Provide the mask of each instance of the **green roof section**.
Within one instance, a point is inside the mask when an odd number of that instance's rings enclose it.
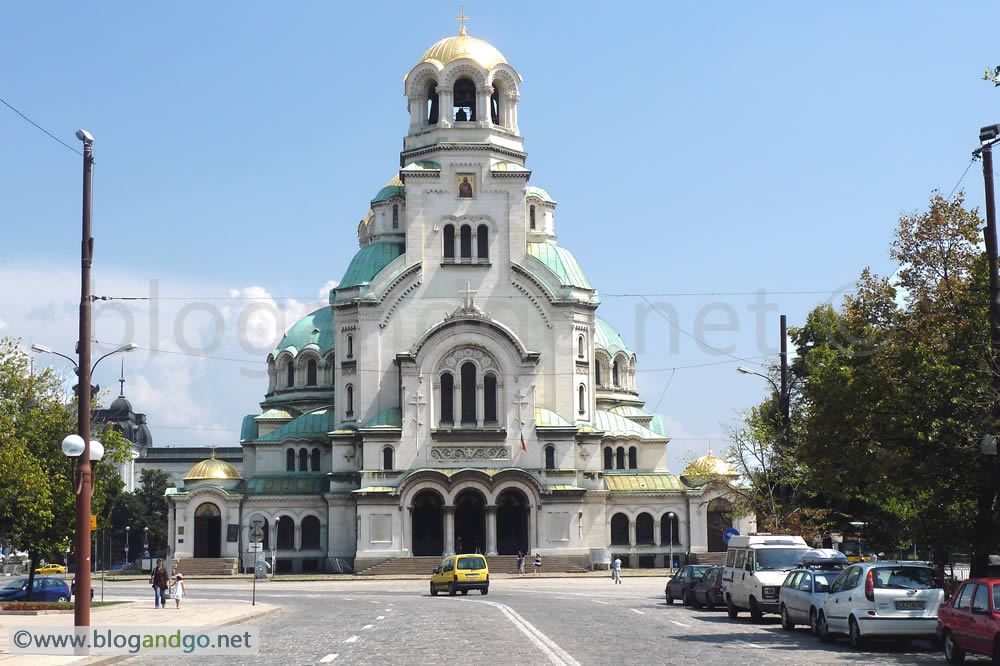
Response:
[[[405,198],[405,187],[393,185],[389,185],[382,188],[378,193],[375,198],[371,200],[371,204],[375,204],[396,197],[400,197]]]
[[[317,346],[321,355],[325,354],[334,348],[335,340],[334,319],[332,309],[328,307],[324,307],[307,315],[301,319],[289,329],[273,353],[275,357],[281,352],[287,350],[296,355],[308,345],[313,344]]]
[[[320,495],[329,490],[329,481],[325,473],[319,475],[315,474],[303,475],[297,473],[268,476],[256,476],[246,481],[246,495]]]
[[[612,357],[620,351],[631,357],[632,353],[625,343],[621,335],[606,321],[600,317],[595,316],[595,347],[606,352]]]
[[[333,302],[337,292],[348,288],[370,283],[385,266],[404,253],[405,249],[404,245],[398,243],[382,242],[376,242],[368,245],[360,249],[355,255],[342,278],[336,288],[331,291],[331,302]]]
[[[665,427],[663,423],[662,417],[658,414],[654,414],[652,418],[648,427],[649,429],[658,434],[665,437],[666,433]]]
[[[406,165],[402,170],[403,172],[412,171],[440,171],[441,167],[439,163],[431,160],[425,160],[421,161],[417,161]]]
[[[317,409],[302,415],[260,438],[256,441],[282,441],[288,439],[326,439],[328,433],[335,429],[333,405]]]
[[[594,427],[605,432],[606,435],[618,437],[633,437],[646,440],[662,440],[667,438],[662,435],[658,434],[647,428],[618,414],[598,409],[595,414]]]
[[[255,418],[259,421],[270,420],[278,420],[291,419],[301,415],[301,412],[292,408],[270,408]]]
[[[534,196],[548,203],[556,204],[556,202],[543,188],[535,186],[526,186],[526,197]]]
[[[535,425],[538,427],[574,427],[574,425],[553,411],[543,408],[535,408]]]
[[[258,438],[258,424],[255,416],[251,414],[243,417],[241,428],[240,442],[252,441]]]
[[[660,435],[666,435],[662,419],[660,415],[632,405],[621,405],[612,408],[608,411],[625,417],[631,420],[640,419],[649,419],[645,427]]]
[[[571,252],[551,241],[536,243],[527,243],[527,249],[529,254],[539,260],[559,281],[560,285],[584,289],[593,290],[582,269]]]
[[[402,420],[400,408],[394,407],[382,411],[371,421],[365,424],[364,428],[401,428]]]
[[[605,473],[604,479],[608,490],[612,492],[649,492],[682,491],[690,489],[677,475],[669,474],[629,474]]]

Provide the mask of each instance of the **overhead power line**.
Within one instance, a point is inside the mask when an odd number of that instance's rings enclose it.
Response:
[[[66,143],[61,140],[20,111],[1,97],[0,101],[26,121],[48,136],[55,141],[78,155],[83,156],[82,152]]]

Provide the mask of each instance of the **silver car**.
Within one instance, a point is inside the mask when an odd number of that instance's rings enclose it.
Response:
[[[815,568],[802,568],[794,570],[788,574],[779,592],[779,610],[783,629],[792,630],[797,624],[807,624],[814,635],[818,633],[818,610],[822,600],[830,586],[841,572],[841,569]]]

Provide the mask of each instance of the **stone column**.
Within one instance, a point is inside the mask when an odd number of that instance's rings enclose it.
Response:
[[[302,537],[301,530],[301,521],[294,524],[294,547],[297,552],[301,550]]]
[[[629,525],[629,544],[633,546],[636,544],[636,524],[634,520],[630,520]]]
[[[453,125],[453,115],[454,111],[453,100],[453,90],[450,88],[446,89],[440,86],[438,87],[439,99],[439,120],[438,127],[448,128]]]
[[[460,427],[461,425],[462,406],[461,399],[461,386],[460,381],[453,381],[453,400],[452,405],[453,419],[452,421],[453,427]],[[458,243],[458,239],[456,237],[456,243]]]
[[[405,553],[409,550],[408,545],[412,539],[411,529],[412,531],[412,506],[407,506],[405,512],[406,518],[401,527],[401,550]],[[402,513],[402,507],[400,509]]]
[[[485,505],[486,515],[486,556],[497,556],[497,540],[496,536],[497,520],[497,505]]]
[[[421,104],[419,99],[414,100],[410,99],[408,105],[410,116],[410,133],[412,134],[419,130],[423,122],[423,115],[421,112]]]
[[[654,535],[653,533],[654,540],[654,544],[657,546],[661,546],[661,520],[654,520]]]
[[[481,127],[489,127],[492,123],[492,119],[491,96],[493,92],[493,87],[488,85],[481,88],[477,88],[477,124]]]
[[[531,554],[536,550],[538,545],[537,526],[537,507],[527,507],[529,522],[529,528],[528,532],[529,539],[528,552],[526,555]]]
[[[454,516],[455,512],[455,505],[445,505],[442,507],[444,516],[444,555],[451,555],[455,554],[454,550],[455,534]]]
[[[481,377],[478,376],[476,386],[476,398],[475,402],[476,408],[476,417],[477,427],[482,428],[484,424],[485,403],[484,398],[484,385]],[[475,247],[475,238],[472,243]]]

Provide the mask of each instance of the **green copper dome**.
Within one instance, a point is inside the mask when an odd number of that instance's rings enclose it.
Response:
[[[535,186],[526,186],[526,197],[530,197],[533,196],[538,198],[545,202],[555,204],[556,202],[543,188]]]
[[[401,243],[377,242],[363,247],[356,253],[342,278],[335,289],[331,293],[331,303],[335,297],[335,292],[352,287],[370,283],[382,269],[403,253],[405,249]]]
[[[631,357],[632,353],[627,346],[619,333],[607,322],[601,318],[595,316],[595,345],[596,349],[602,350],[612,357],[620,351]]]
[[[287,350],[296,355],[308,345],[313,344],[317,346],[320,354],[324,355],[335,347],[335,335],[333,314],[331,308],[324,307],[305,316],[289,329],[273,353],[275,357],[281,352]]]
[[[560,285],[593,290],[582,269],[571,252],[551,241],[537,243],[527,243],[527,249],[528,253],[543,263],[558,279]]]

